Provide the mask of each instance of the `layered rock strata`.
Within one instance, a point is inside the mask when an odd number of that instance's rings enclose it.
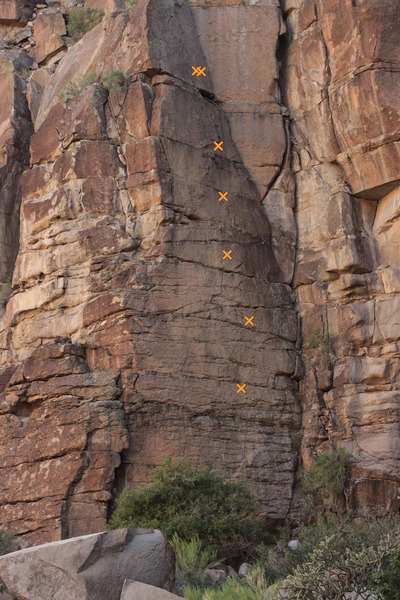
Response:
[[[306,373],[301,385],[303,413],[303,457],[307,467],[311,466],[317,451],[343,446],[351,455],[350,476],[346,490],[348,510],[376,514],[399,508],[400,447],[398,443],[400,416],[399,376],[400,337],[399,171],[398,166],[399,130],[399,44],[400,14],[398,1],[387,3],[365,0],[332,2],[287,0],[283,5],[288,30],[282,68],[284,101],[290,109],[292,145],[292,170],[294,174],[298,239],[294,281],[302,322],[302,342]]]
[[[102,530],[112,500],[122,487],[147,481],[151,467],[162,464],[164,456],[189,458],[196,464],[222,464],[229,476],[248,479],[259,497],[264,516],[271,521],[298,520],[301,494],[295,472],[299,464],[311,468],[318,451],[343,447],[352,455],[346,487],[347,509],[375,514],[398,509],[399,465],[399,177],[396,169],[399,139],[398,1],[389,4],[370,0],[232,0],[141,0],[129,13],[120,2],[91,1],[90,5],[106,9],[104,21],[65,51],[62,20],[76,0],[55,1],[35,17],[31,50],[22,41],[6,51],[19,75],[6,74],[16,90],[1,115],[7,137],[6,195],[0,206],[0,241],[4,248],[4,309],[0,317],[1,469],[0,521],[33,543]],[[132,76],[130,85],[107,93],[100,80],[116,68]],[[51,19],[58,22],[54,49],[39,31]],[[68,84],[87,87],[65,104],[60,100]],[[206,76],[191,74],[197,66],[205,66]],[[296,459],[301,424],[301,463]],[[20,213],[19,245],[16,215]],[[213,149],[222,140],[223,151]]]
[[[100,519],[113,489],[147,480],[150,467],[161,464],[165,456],[187,456],[195,463],[221,463],[230,476],[249,479],[260,499],[265,517],[283,521],[289,511],[296,463],[291,440],[301,421],[297,391],[300,366],[296,344],[298,324],[293,295],[274,253],[270,226],[262,207],[260,191],[274,178],[282,156],[282,144],[266,157],[265,166],[256,164],[245,133],[251,112],[240,112],[241,97],[234,95],[228,116],[214,91],[213,71],[202,50],[190,8],[172,0],[158,3],[140,0],[134,11],[111,15],[71,48],[44,89],[39,105],[31,145],[31,169],[24,175],[20,246],[14,271],[13,292],[2,320],[2,360],[5,365],[16,364],[21,375],[4,376],[2,430],[11,443],[21,472],[30,472],[31,487],[14,482],[3,497],[3,522],[33,542],[99,529],[98,521],[87,516],[90,511]],[[133,75],[130,87],[108,94],[96,83],[63,105],[57,95],[69,81],[91,72],[102,77],[116,67]],[[23,373],[26,363],[40,376],[39,352],[54,352],[66,371],[47,375],[45,384],[33,385]],[[23,454],[38,437],[45,417],[62,428],[51,443],[47,434],[37,447],[47,467],[33,454]],[[84,374],[68,373],[68,352],[60,347],[75,348]],[[269,121],[269,96],[264,104],[255,98],[255,119]],[[24,414],[12,404],[15,386],[23,386]],[[16,463],[9,460],[0,476],[13,483]],[[64,387],[63,377],[79,379],[78,390],[72,394]],[[192,65],[206,65],[207,77],[192,77]],[[73,435],[63,436],[63,419],[71,423]],[[103,388],[91,388],[98,377],[109,378]],[[44,516],[33,522],[39,505],[43,506]],[[254,326],[245,326],[245,316],[254,315]],[[214,151],[214,141],[223,141],[223,151]],[[228,202],[219,202],[219,192],[228,192]],[[91,415],[97,408],[100,422],[92,424]],[[236,127],[229,129],[239,105]],[[246,393],[238,392],[238,384],[246,384]],[[273,31],[279,22],[274,7]],[[224,251],[231,251],[232,258],[224,260]],[[42,385],[50,394],[39,395]],[[122,454],[127,435],[130,443]]]

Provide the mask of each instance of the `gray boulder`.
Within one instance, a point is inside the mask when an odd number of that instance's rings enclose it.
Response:
[[[150,529],[122,529],[78,537],[18,551],[0,557],[0,575],[12,597],[27,600],[119,600],[125,579],[133,579],[160,588],[171,589],[174,582],[174,554],[161,532]]]
[[[126,580],[122,592],[120,600],[182,600],[181,598],[163,589],[160,589],[153,586],[138,582],[139,581]]]

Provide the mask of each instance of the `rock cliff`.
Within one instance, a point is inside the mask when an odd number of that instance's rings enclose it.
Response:
[[[0,521],[33,544],[102,530],[111,503],[123,486],[147,481],[151,467],[161,464],[165,456],[190,458],[194,463],[221,463],[231,477],[247,478],[253,485],[266,518],[274,523],[297,518],[300,494],[297,483],[299,466],[311,467],[318,450],[342,446],[353,455],[346,491],[348,509],[378,513],[399,508],[400,344],[400,176],[397,168],[399,143],[399,3],[374,0],[164,0],[142,0],[130,11],[118,0],[88,1],[85,5],[105,9],[104,20],[73,44],[64,25],[76,0],[48,0],[46,4],[8,0],[0,6],[2,89],[7,90],[0,111],[0,244],[2,248],[0,334]],[[100,81],[116,68],[130,75],[130,85],[107,92]],[[69,83],[85,81],[86,85],[67,102],[59,100]],[[207,75],[195,74],[200,65]]]

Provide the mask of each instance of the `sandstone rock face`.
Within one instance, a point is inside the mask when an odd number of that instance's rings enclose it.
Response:
[[[25,76],[1,73],[14,93],[1,109],[8,159],[16,147],[22,158],[7,167],[9,186],[0,223],[0,243],[9,256],[1,281],[12,282],[12,293],[0,316],[0,430],[3,468],[0,472],[0,522],[35,543],[103,530],[110,501],[125,486],[148,481],[150,467],[160,465],[166,456],[190,458],[194,464],[222,464],[229,476],[248,479],[256,490],[264,516],[274,522],[297,517],[295,436],[302,427],[302,464],[309,469],[318,451],[343,445],[353,456],[347,490],[348,508],[373,513],[398,509],[399,461],[400,188],[397,170],[398,120],[397,2],[308,0],[268,0],[191,0],[190,5],[176,0],[140,0],[131,12],[112,2],[103,21],[72,46],[59,63],[52,62],[53,44],[42,32],[57,14],[57,37],[63,38],[62,13],[34,13],[34,44],[26,54],[44,65],[30,75],[25,102]],[[108,94],[99,81],[116,68],[131,75],[131,85]],[[58,98],[67,85],[84,77],[94,82],[63,105]],[[20,214],[19,245],[15,219]],[[207,76],[192,72],[201,65]],[[21,210],[18,200],[23,172]]]
[[[303,409],[303,456],[306,466],[310,466],[317,450],[343,445],[353,456],[347,496],[348,508],[370,514],[399,509],[400,448],[398,438],[400,416],[399,373],[399,227],[397,162],[399,138],[398,116],[400,83],[396,58],[400,48],[394,37],[400,26],[399,2],[383,3],[372,0],[331,2],[314,1],[294,2],[285,2],[288,43],[283,68],[286,73],[284,99],[292,114],[292,132],[295,142],[292,153],[292,169],[295,179],[298,239],[297,261],[294,281],[302,320],[302,336],[306,375],[301,385]],[[315,333],[319,329],[319,340],[315,345]]]
[[[111,493],[115,468],[120,464],[120,453],[128,443],[118,382],[119,372],[115,370],[92,371],[87,362],[85,349],[76,344],[59,342],[39,347],[32,355],[18,366],[3,370],[0,376],[2,404],[1,413],[1,463],[7,474],[1,489],[2,521],[9,523],[12,529],[21,533],[32,543],[39,543],[42,539],[53,540],[100,530],[104,524]],[[63,289],[59,286],[58,293],[50,293],[49,300],[62,297]]]
[[[18,53],[4,50],[0,55],[2,70],[0,74],[0,88],[2,92],[2,97],[0,105],[0,253],[1,257],[0,266],[0,286],[11,282],[14,265],[18,249],[19,225],[19,209],[21,200],[22,186],[21,180],[22,174],[29,164],[29,147],[32,130],[27,102],[24,93],[24,82],[20,76],[13,73],[13,61],[19,60]]]
[[[16,25],[14,24],[23,24],[27,22],[32,13],[32,8],[36,2],[33,0],[2,0],[0,7],[0,23]]]
[[[61,36],[66,35],[65,20],[60,12],[51,12],[39,14],[34,23],[33,31],[37,42],[35,53],[35,58],[38,63],[40,63],[50,56],[58,52],[65,45]]]
[[[274,255],[270,229],[257,187],[241,160],[241,137],[235,145],[225,112],[212,97],[211,72],[198,40],[190,8],[172,0],[155,3],[141,0],[129,16],[122,13],[103,22],[70,50],[44,90],[31,143],[31,167],[23,181],[20,248],[14,271],[14,291],[3,316],[2,337],[3,363],[33,369],[33,383],[24,375],[8,378],[10,366],[4,376],[4,436],[10,439],[21,473],[30,472],[31,487],[23,483],[12,459],[3,474],[10,481],[3,494],[3,521],[35,542],[99,529],[112,488],[147,480],[150,466],[161,464],[164,456],[188,456],[195,463],[204,463],[204,439],[208,439],[207,463],[222,463],[230,475],[252,479],[267,518],[283,520],[289,511],[295,468],[291,438],[301,422],[297,393],[299,361],[295,345],[298,329],[293,295]],[[133,74],[130,88],[105,95],[101,87],[94,84],[63,106],[56,98],[74,68],[81,75],[95,69],[100,77],[116,64]],[[41,362],[54,353],[61,365],[40,384]],[[50,414],[60,429],[50,448],[43,422]],[[207,66],[209,78],[192,77],[192,64]],[[47,469],[28,450],[37,439],[36,449],[46,460]],[[17,393],[23,393],[23,409],[15,408]],[[166,32],[161,24],[169,19],[176,31]],[[214,152],[214,141],[223,140],[223,151]],[[228,201],[219,202],[219,192],[228,191]],[[245,326],[245,317],[254,315],[254,325]],[[35,519],[40,496],[43,516]],[[75,432],[66,435],[66,419]],[[94,409],[99,411],[99,420],[92,418]],[[154,45],[161,35],[163,44]],[[232,255],[224,260],[224,250]]]
[[[119,600],[125,579],[130,578],[156,587],[170,589],[174,582],[174,554],[161,532],[154,530],[121,529],[113,531],[79,537],[23,550],[0,557],[0,570],[1,576],[13,598],[23,598],[27,600],[59,600],[67,598],[73,600]]]

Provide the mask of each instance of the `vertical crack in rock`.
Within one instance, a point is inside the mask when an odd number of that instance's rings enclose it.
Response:
[[[22,192],[22,174],[29,166],[29,149],[30,137],[33,130],[28,106],[25,95],[26,83],[16,71],[15,65],[21,65],[25,59],[28,64],[29,60],[22,51],[5,49],[0,51],[0,60],[2,64],[2,71],[0,75],[0,85],[3,92],[0,114],[0,253],[2,258],[0,264],[0,313],[11,289],[11,282],[14,265],[18,250],[19,220],[19,210]]]

